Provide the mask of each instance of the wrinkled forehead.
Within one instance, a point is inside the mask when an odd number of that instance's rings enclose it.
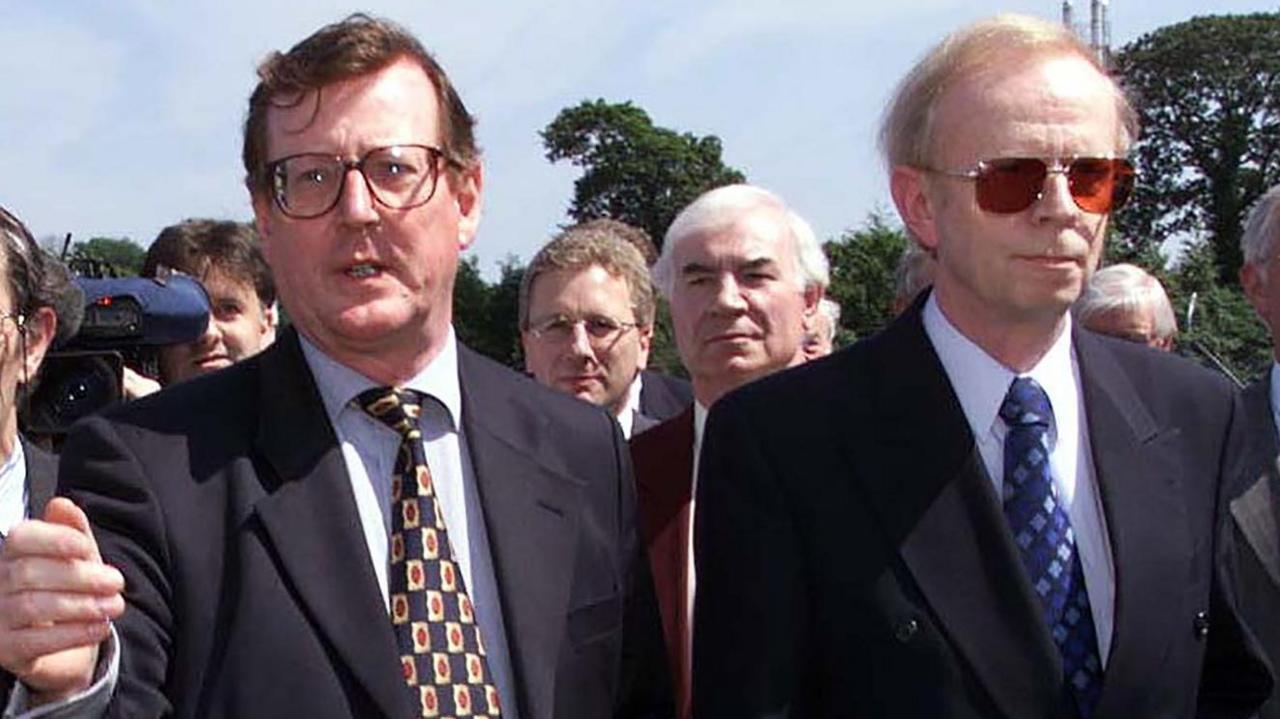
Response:
[[[674,264],[678,273],[684,271],[691,265],[722,270],[735,270],[747,265],[770,261],[786,271],[798,273],[795,239],[784,212],[773,207],[761,207],[728,217],[716,223],[708,225],[684,237],[673,251]]]
[[[414,143],[438,146],[441,142],[438,91],[422,67],[406,58],[371,73],[337,81],[313,90],[276,96],[266,113],[266,157],[272,159],[302,152],[360,153],[381,145]]]

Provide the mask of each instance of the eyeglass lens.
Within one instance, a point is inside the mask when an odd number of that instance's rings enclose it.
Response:
[[[396,209],[406,209],[418,206],[430,200],[436,185],[438,152],[432,148],[417,145],[375,148],[358,161],[345,161],[330,155],[310,153],[291,156],[273,163],[272,172],[276,198],[284,212],[292,217],[309,218],[325,214],[337,204],[350,169],[358,169],[372,194],[383,205]]]
[[[1027,209],[1040,198],[1050,169],[1045,161],[1037,158],[1004,158],[985,162],[975,184],[977,203],[984,210],[996,213],[1015,213]],[[1127,160],[1116,158],[1076,158],[1070,162],[1065,171],[1071,196],[1080,209],[1094,213],[1106,213],[1120,208],[1128,198],[1134,183],[1134,170]]]
[[[612,339],[622,330],[630,326],[608,317],[600,316],[575,319],[563,316],[547,319],[536,327],[537,333],[548,340],[556,342],[568,342],[573,336],[575,328],[578,324],[582,324],[589,340],[596,344],[606,343]]]

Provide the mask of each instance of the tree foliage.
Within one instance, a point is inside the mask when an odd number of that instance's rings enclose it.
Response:
[[[459,340],[471,348],[497,361],[517,369],[523,369],[523,361],[519,339],[518,322],[518,299],[520,282],[525,268],[516,258],[510,257],[501,265],[499,281],[491,285],[484,280],[479,270],[477,257],[471,256],[459,262],[454,289],[454,326]]]
[[[553,162],[566,160],[585,170],[575,184],[574,198],[568,212],[576,223],[606,216],[645,229],[659,246],[667,227],[680,210],[707,189],[746,180],[742,172],[723,164],[721,141],[713,135],[702,137],[653,125],[647,113],[629,102],[610,103],[598,98],[561,111],[541,133],[547,159]]]
[[[883,212],[873,211],[859,229],[846,230],[838,240],[829,241],[823,246],[831,265],[831,283],[827,295],[842,305],[841,328],[857,338],[865,337],[880,329],[893,318],[892,309],[895,269],[910,240],[900,226],[890,224]],[[847,334],[841,340],[850,339]]]
[[[85,260],[103,264],[107,274],[118,276],[137,276],[141,271],[147,251],[128,238],[95,237],[85,242],[76,242],[72,244],[69,257],[73,261]]]
[[[1127,45],[1116,56],[1116,69],[1139,114],[1143,130],[1133,152],[1140,180],[1130,204],[1116,217],[1121,236],[1130,244],[1161,243],[1172,237],[1207,238],[1219,284],[1234,284],[1241,261],[1239,242],[1245,212],[1263,192],[1280,179],[1280,13],[1260,13],[1251,15],[1200,17],[1158,29]]]

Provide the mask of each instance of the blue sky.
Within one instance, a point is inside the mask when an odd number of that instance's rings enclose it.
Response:
[[[241,125],[257,62],[270,50],[285,49],[321,25],[360,9],[383,15],[408,26],[437,54],[479,122],[478,135],[486,160],[486,211],[473,252],[490,278],[504,256],[526,259],[563,223],[577,170],[545,161],[537,133],[563,108],[588,98],[635,102],[662,126],[722,138],[726,162],[743,170],[752,182],[776,191],[812,223],[822,238],[861,224],[872,209],[890,207],[884,175],[875,151],[875,132],[882,106],[898,78],[935,41],[955,27],[1001,10],[1059,18],[1058,1],[1011,0],[1001,5],[950,0],[862,3],[855,0],[718,0],[668,1],[505,0],[493,2],[414,0],[375,2],[362,6],[319,0],[293,4],[268,0],[66,0],[0,4],[0,156],[0,202],[26,220],[37,236],[126,236],[146,246],[164,225],[189,217],[251,218],[239,160]],[[1193,15],[1272,11],[1277,7],[1260,0],[1218,0],[1214,2],[1116,0],[1110,8],[1114,46]],[[1088,0],[1076,0],[1077,18],[1088,16]]]

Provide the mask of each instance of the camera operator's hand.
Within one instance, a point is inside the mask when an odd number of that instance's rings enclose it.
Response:
[[[161,386],[158,382],[139,373],[126,366],[123,370],[123,389],[126,400],[134,400],[160,390]]]
[[[64,498],[54,498],[47,506],[43,521],[24,521],[13,528],[0,551],[0,666],[15,675],[32,693],[32,700],[38,704],[61,700],[87,688],[91,683],[101,643],[109,636],[109,621],[124,612],[123,578],[119,571],[103,563],[86,516],[73,502]]]

